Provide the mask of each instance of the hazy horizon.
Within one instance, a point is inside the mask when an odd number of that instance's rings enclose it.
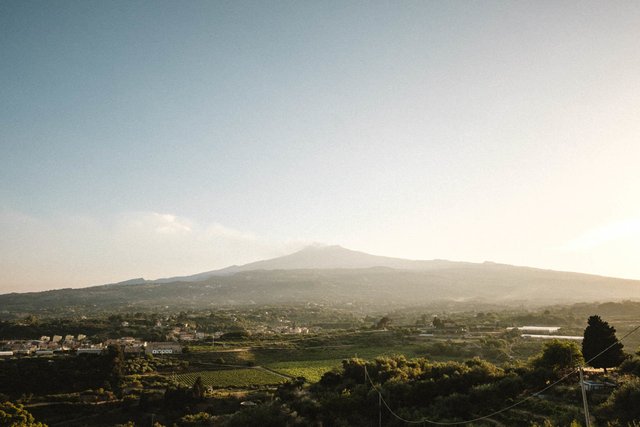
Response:
[[[157,278],[191,274],[284,255],[318,241],[372,254],[411,259],[493,262],[640,280],[640,191],[640,125],[640,2],[563,2],[272,2],[4,2],[0,3],[0,198],[0,294],[111,283],[138,277]]]

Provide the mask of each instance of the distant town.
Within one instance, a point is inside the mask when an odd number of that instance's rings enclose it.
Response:
[[[165,341],[146,341],[130,336],[109,339],[99,342],[88,338],[86,334],[41,336],[37,339],[0,340],[0,357],[39,356],[64,355],[101,354],[110,346],[119,346],[125,354],[138,355],[146,354],[155,356],[181,354],[186,345],[196,342],[206,343],[214,350],[216,341],[223,337],[224,332],[199,332],[187,322],[181,326],[171,327],[167,333]],[[417,331],[418,337],[451,336],[466,338],[497,335],[506,331],[519,331],[521,337],[527,339],[560,339],[581,341],[583,337],[576,335],[557,335],[562,328],[558,326],[533,326],[501,327],[480,324],[469,327],[450,320],[442,320],[435,315],[430,325],[420,327]],[[323,329],[318,326],[311,327],[301,326],[280,326],[270,327],[263,325],[257,325],[245,332],[249,335],[270,335],[279,334],[284,335],[317,334]],[[386,330],[390,320],[384,316],[376,325],[377,328]],[[154,328],[166,329],[160,320],[155,323]],[[120,326],[125,329],[130,326],[129,321],[121,321]],[[226,345],[224,341],[218,343],[223,349]]]
[[[209,342],[213,349],[216,340],[221,338],[225,334],[222,332],[215,332],[209,333],[199,332],[188,324],[184,325],[172,327],[166,335],[166,341],[160,342],[146,341],[133,337],[124,337],[109,339],[99,342],[95,342],[84,334],[42,336],[37,339],[26,339],[4,340],[0,339],[0,357],[25,356],[43,356],[77,354],[101,354],[110,346],[120,346],[125,354],[140,355],[146,354],[155,356],[181,354],[185,345],[198,341]],[[281,326],[270,328],[261,325],[248,332],[254,334],[286,334],[290,335],[305,334],[312,332],[317,332],[322,328],[318,327]],[[125,321],[120,323],[123,328],[130,327],[129,322]],[[154,327],[163,328],[162,322],[158,321]],[[224,348],[226,344],[222,342],[220,346]]]

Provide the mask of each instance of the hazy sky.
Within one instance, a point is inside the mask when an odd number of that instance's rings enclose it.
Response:
[[[640,2],[634,1],[461,1],[316,1],[183,1],[0,1],[0,293],[106,283],[142,276],[149,278],[188,274],[284,254],[311,242],[329,243],[377,254],[422,259],[483,260],[640,279]]]

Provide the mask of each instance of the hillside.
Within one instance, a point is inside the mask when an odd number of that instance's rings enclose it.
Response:
[[[309,248],[287,256],[206,273],[207,277],[194,275],[198,279],[149,282],[140,280],[78,289],[65,289],[33,293],[0,295],[0,314],[31,313],[49,313],[72,310],[79,312],[102,310],[155,310],[201,308],[239,305],[316,303],[325,304],[354,304],[362,306],[415,305],[430,305],[447,303],[497,305],[541,305],[545,304],[640,299],[640,281],[489,263],[478,264],[443,261],[415,261],[373,256],[337,247]]]

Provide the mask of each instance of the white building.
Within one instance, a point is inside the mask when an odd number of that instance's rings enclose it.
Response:
[[[182,353],[182,347],[180,344],[173,342],[148,342],[145,350],[146,354],[155,355],[178,354]]]

